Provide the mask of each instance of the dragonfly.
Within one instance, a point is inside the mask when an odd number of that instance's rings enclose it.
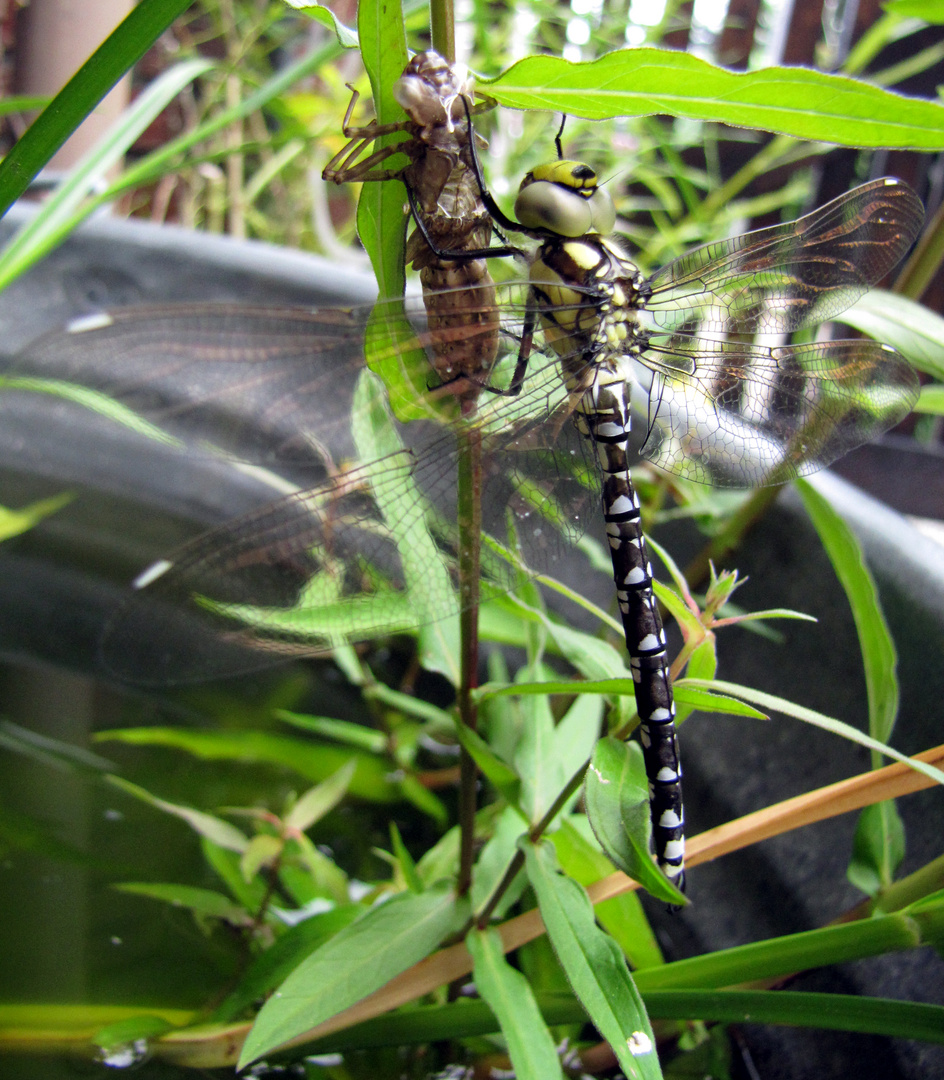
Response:
[[[177,440],[185,451],[270,469],[294,487],[291,493],[207,532],[138,575],[134,595],[116,617],[103,645],[105,663],[131,682],[173,683],[239,671],[286,654],[313,654],[345,642],[416,629],[457,612],[453,565],[464,540],[455,527],[456,460],[459,445],[473,432],[483,450],[483,599],[513,588],[522,566],[545,568],[598,520],[600,492],[639,707],[652,794],[656,856],[669,878],[681,884],[683,864],[680,773],[664,639],[628,464],[630,406],[634,401],[645,419],[639,456],[676,475],[722,486],[750,487],[808,474],[898,422],[917,400],[917,377],[895,350],[869,341],[786,342],[785,334],[835,317],[899,262],[919,231],[924,209],[908,187],[891,179],[864,185],[799,220],[697,248],[645,279],[608,231],[613,227],[591,169],[560,161],[529,176],[515,206],[519,218],[499,222],[537,236],[540,246],[527,282],[462,286],[447,294],[466,319],[446,328],[446,339],[481,342],[482,326],[497,324],[497,348],[466,372],[437,370],[444,328],[420,298],[348,311],[193,306],[118,311],[44,339],[17,360],[18,370],[45,372],[91,389],[148,424],[141,436]],[[579,201],[575,227],[547,223],[546,184]],[[412,329],[407,341],[392,336],[389,323],[406,313]]]

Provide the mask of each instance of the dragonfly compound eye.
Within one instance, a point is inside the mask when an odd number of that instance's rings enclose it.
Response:
[[[535,169],[527,175],[522,183],[515,206],[515,213],[522,225],[563,237],[576,238],[592,233],[605,234],[613,230],[615,222],[615,211],[609,193],[598,187],[596,173],[584,163],[564,160]]]

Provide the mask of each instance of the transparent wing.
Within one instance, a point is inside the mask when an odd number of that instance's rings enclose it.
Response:
[[[645,362],[654,370],[649,391],[649,426],[641,454],[665,470],[693,481],[724,487],[754,487],[778,483],[815,472],[899,422],[911,411],[918,397],[918,380],[912,368],[895,350],[871,341],[851,340],[771,347],[734,341],[714,342],[674,335],[664,345],[653,340]]]
[[[796,221],[699,247],[668,264],[648,280],[647,318],[655,327],[715,334],[732,330],[780,333],[830,320],[852,304],[899,262],[917,237],[925,214],[919,198],[902,182],[885,177],[859,187]]]
[[[314,653],[339,643],[417,627],[454,613],[457,432],[475,429],[483,443],[485,529],[501,543],[509,543],[509,509],[526,561],[545,568],[584,530],[597,508],[579,438],[570,428],[546,424],[567,398],[555,365],[538,351],[524,392],[503,396],[517,357],[521,288],[500,294],[510,329],[495,366],[483,372],[476,408],[439,385],[428,358],[434,340],[420,310],[391,304],[347,311],[195,307],[132,310],[86,322],[41,341],[19,358],[5,377],[6,396],[70,386],[93,394],[62,398],[67,408],[94,407],[149,438],[179,440],[181,454],[264,464],[295,484],[295,492],[200,536],[140,575],[132,598],[115,617],[102,647],[110,670],[135,682],[167,683],[244,670],[265,662],[265,651]],[[483,595],[509,589],[516,571],[490,549],[483,568]],[[475,336],[478,314],[495,315],[495,292],[471,290],[466,333]],[[367,353],[390,387],[389,402],[365,361]]]

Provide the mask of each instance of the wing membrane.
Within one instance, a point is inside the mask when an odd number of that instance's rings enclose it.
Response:
[[[732,329],[778,333],[789,332],[829,320],[845,310],[894,267],[914,242],[924,218],[923,206],[910,189],[895,180],[881,179],[857,188],[796,221],[699,247],[668,264],[649,279],[651,295],[646,302],[646,315],[659,328],[677,328],[694,318],[703,333],[722,333]]]

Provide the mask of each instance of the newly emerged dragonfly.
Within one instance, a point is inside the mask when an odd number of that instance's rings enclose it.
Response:
[[[897,352],[867,340],[785,344],[784,335],[838,315],[897,263],[916,237],[924,213],[916,196],[896,180],[879,180],[861,187],[797,221],[698,248],[644,280],[622,250],[598,231],[608,212],[591,209],[563,238],[542,219],[544,197],[522,196],[528,228],[544,239],[528,285],[462,287],[451,296],[472,319],[446,333],[461,344],[495,321],[500,326],[495,357],[461,379],[436,373],[444,331],[419,300],[404,304],[414,330],[411,340],[394,345],[389,326],[404,309],[397,303],[347,311],[193,307],[121,311],[42,340],[16,361],[19,371],[46,372],[93,389],[154,425],[141,436],[180,439],[186,450],[265,465],[296,485],[295,492],[199,537],[138,577],[136,595],[118,615],[103,646],[111,670],[138,682],[175,682],[246,669],[248,655],[321,651],[341,642],[416,628],[454,613],[453,559],[462,542],[455,525],[456,446],[473,430],[484,448],[482,597],[512,588],[524,564],[542,568],[597,519],[601,491],[642,721],[648,730],[647,772],[674,769],[655,793],[657,854],[669,877],[681,877],[681,811],[665,647],[626,459],[630,401],[643,415],[641,457],[678,476],[723,486],[758,486],[813,472],[899,421],[918,396],[915,374]],[[591,207],[593,174],[559,163],[535,179]],[[192,373],[195,391],[181,393],[182,376]],[[520,544],[521,556],[505,556],[509,543]]]

